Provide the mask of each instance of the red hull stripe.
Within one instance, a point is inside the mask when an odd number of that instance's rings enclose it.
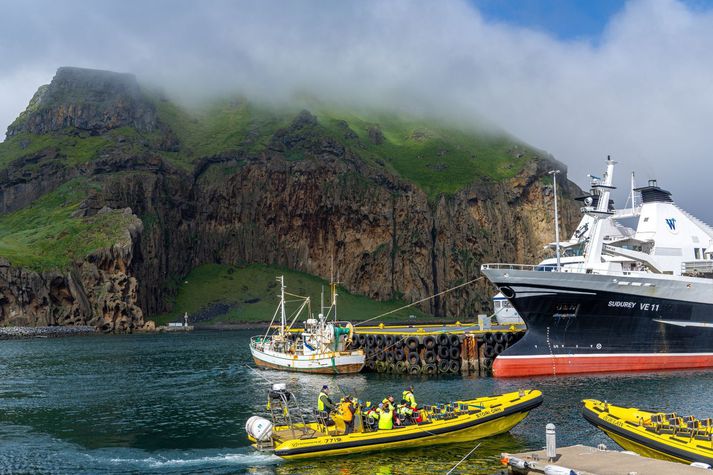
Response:
[[[517,356],[513,357],[503,356],[497,357],[493,364],[493,375],[497,377],[515,377],[606,372],[631,371],[652,371],[682,369],[704,368],[713,367],[713,354],[700,353],[696,354],[653,354],[649,353],[640,355],[625,354],[607,355],[558,355],[554,357],[544,356]]]

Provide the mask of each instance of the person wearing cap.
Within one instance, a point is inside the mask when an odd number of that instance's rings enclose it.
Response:
[[[402,399],[405,400],[409,407],[413,409],[416,409],[417,405],[415,397],[413,393],[414,387],[413,389],[413,385],[409,385],[403,392],[402,395]]]
[[[335,405],[329,397],[329,389],[327,385],[323,385],[322,389],[319,394],[318,399],[317,409],[321,412],[326,412],[334,410],[336,407]]]

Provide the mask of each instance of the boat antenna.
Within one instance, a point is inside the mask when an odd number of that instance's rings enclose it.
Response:
[[[556,176],[560,173],[560,170],[552,170],[547,173],[552,175],[553,179],[554,191],[554,207],[555,229],[556,260],[557,270],[559,272],[561,268],[560,261],[560,241],[559,234],[558,211],[557,182]]]
[[[635,198],[635,190],[634,192],[635,186],[635,174],[632,170],[631,177],[631,196],[632,210],[636,207]]]

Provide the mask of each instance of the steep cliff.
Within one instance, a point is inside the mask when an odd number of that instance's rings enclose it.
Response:
[[[266,263],[326,276],[333,260],[347,289],[377,299],[400,297],[415,301],[476,277],[482,262],[501,261],[533,262],[542,257],[542,245],[552,240],[552,188],[545,176],[551,168],[567,169],[546,155],[505,136],[491,138],[420,124],[407,124],[382,117],[377,121],[316,111],[265,111],[241,99],[196,119],[160,96],[146,96],[131,77],[61,68],[50,86],[41,88],[26,111],[8,130],[8,140],[0,146],[0,201],[4,215],[10,217],[69,180],[80,177],[94,184],[74,210],[74,219],[91,219],[101,210],[124,210],[134,216],[122,245],[102,248],[51,270],[31,270],[3,249],[3,218],[0,214],[0,255],[8,259],[0,267],[0,323],[98,324],[108,331],[126,331],[143,324],[143,316],[167,310],[173,294],[169,282],[203,263]],[[490,288],[482,281],[423,304],[432,315],[470,317],[488,306]],[[566,230],[579,218],[574,202],[564,199],[560,212]],[[579,193],[578,188],[563,178],[559,189],[565,199]]]

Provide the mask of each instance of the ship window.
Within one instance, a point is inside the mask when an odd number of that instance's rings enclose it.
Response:
[[[643,222],[648,222],[649,218],[647,217],[646,216],[643,220]]]
[[[700,248],[694,248],[694,256],[696,260],[699,260],[701,255],[700,252]]]
[[[494,304],[495,309],[499,309],[501,306],[501,302],[499,301],[495,301]]]

